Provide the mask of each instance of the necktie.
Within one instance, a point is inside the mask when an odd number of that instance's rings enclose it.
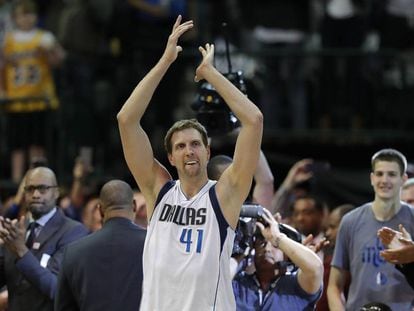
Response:
[[[30,250],[32,247],[33,243],[36,236],[35,230],[39,225],[39,224],[35,222],[31,222],[33,223],[30,223],[28,228],[29,232],[29,233],[28,237],[26,241],[26,245]]]

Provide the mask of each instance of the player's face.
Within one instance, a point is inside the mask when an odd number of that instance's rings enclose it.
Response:
[[[377,197],[383,200],[392,200],[400,197],[400,190],[402,186],[406,179],[406,175],[401,176],[399,165],[395,162],[385,161],[376,161],[374,172],[371,173],[371,184]]]
[[[191,128],[179,131],[178,131],[173,134],[171,138],[172,147],[172,151],[169,155],[170,164],[176,167],[179,174],[185,174],[189,176],[196,176],[205,171],[210,154],[209,148],[203,144],[201,134],[196,129]]]

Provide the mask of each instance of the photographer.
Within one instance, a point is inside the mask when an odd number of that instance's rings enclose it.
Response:
[[[253,179],[254,179],[254,186],[252,189],[252,201],[266,207],[270,205],[274,189],[273,184],[274,178],[267,160],[262,150],[260,151],[260,155]],[[250,242],[254,228],[254,223],[249,221],[245,222],[239,219],[233,249],[230,265],[231,276],[233,277],[238,271],[245,268],[250,265],[250,260],[246,260],[246,255],[251,247]],[[220,154],[211,158],[207,166],[207,174],[210,180],[218,180],[226,169],[233,163],[233,159],[226,155]],[[240,215],[243,218],[243,210],[245,210],[245,205],[243,205]],[[256,204],[251,205],[256,207]],[[250,218],[252,215],[248,215]]]
[[[255,252],[255,260],[256,271],[252,276],[242,272],[236,275],[233,281],[233,288],[236,299],[237,310],[313,310],[315,305],[321,294],[322,288],[323,266],[321,261],[315,253],[305,246],[289,238],[279,230],[279,224],[268,210],[264,209],[263,218],[263,223],[257,222],[256,226],[261,230],[260,234],[257,229],[254,239],[253,245]],[[299,268],[295,273],[286,273],[286,256]]]

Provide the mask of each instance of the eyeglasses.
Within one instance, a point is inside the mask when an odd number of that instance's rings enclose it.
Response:
[[[26,193],[34,193],[36,190],[40,192],[38,193],[45,194],[49,189],[53,188],[57,188],[58,186],[40,185],[30,185],[23,188]]]

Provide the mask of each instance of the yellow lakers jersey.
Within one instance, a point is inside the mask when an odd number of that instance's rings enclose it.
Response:
[[[10,101],[5,107],[6,112],[25,112],[40,111],[50,109],[56,109],[59,105],[55,90],[51,69],[46,56],[44,52],[41,52],[41,39],[45,32],[41,30],[36,30],[28,40],[17,40],[14,32],[6,33],[3,50],[6,61],[4,75],[6,96]]]

